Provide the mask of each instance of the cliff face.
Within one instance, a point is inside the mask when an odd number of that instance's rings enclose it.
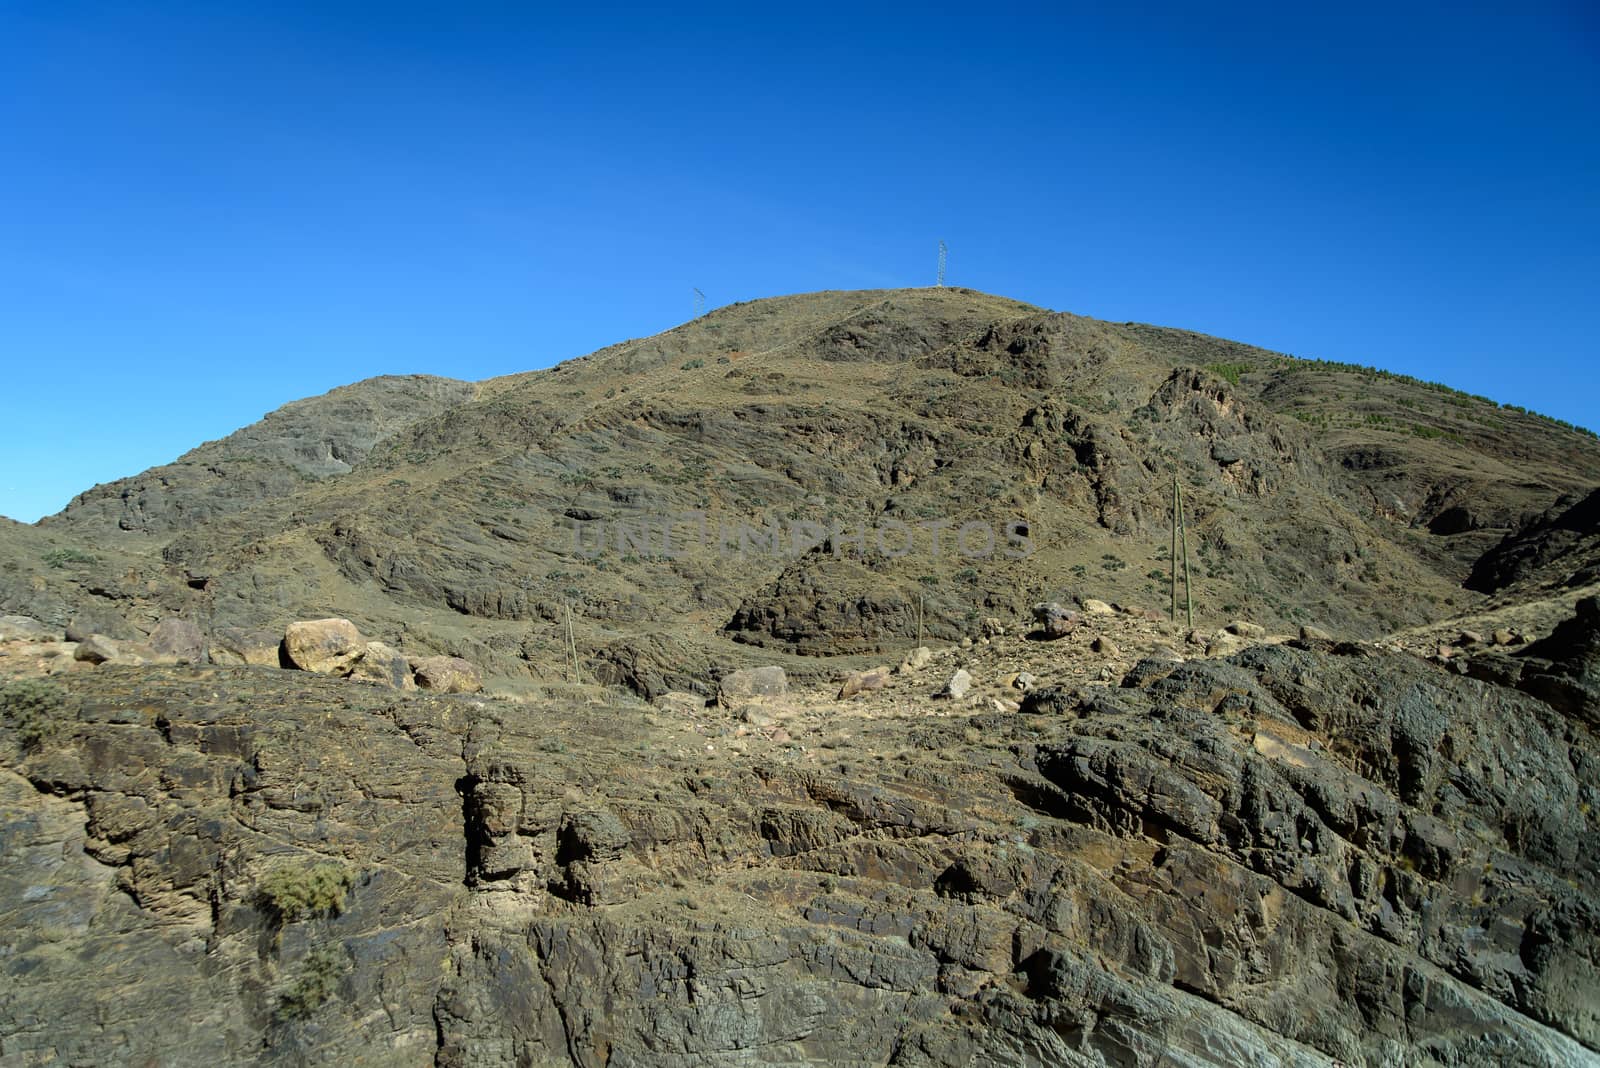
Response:
[[[1521,690],[1367,645],[1267,644],[1222,660],[1143,659],[1119,685],[1075,684],[1064,660],[1014,713],[991,708],[999,660],[1039,653],[1021,638],[946,654],[849,704],[815,690],[674,711],[578,688],[532,703],[407,694],[263,668],[106,668],[60,678],[59,731],[25,752],[11,717],[1,738],[6,918],[0,1054],[23,1063],[724,1064],[1580,1064],[1600,1061],[1595,744],[1600,610],[1591,605],[1547,643],[1529,649],[1527,674],[1573,679],[1561,712]],[[957,662],[978,677],[982,706],[930,697]],[[284,873],[307,879],[320,866],[338,873],[330,893],[285,904]],[[1130,647],[1145,633],[1130,623],[1114,633]]]

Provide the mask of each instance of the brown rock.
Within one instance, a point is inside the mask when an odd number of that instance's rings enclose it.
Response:
[[[408,660],[404,655],[382,642],[373,641],[366,644],[364,653],[351,663],[348,677],[355,680],[375,683],[399,690],[411,690],[417,688]]]
[[[1501,646],[1506,646],[1515,644],[1516,640],[1516,635],[1511,631],[1507,629],[1498,629],[1493,632],[1492,637],[1494,644]]]
[[[932,658],[932,652],[928,647],[920,646],[906,655],[897,670],[901,674],[908,674],[926,667]]]
[[[413,660],[410,665],[414,672],[416,684],[419,688],[441,693],[474,693],[482,690],[481,674],[475,666],[462,658],[445,656],[435,656]]]
[[[1113,614],[1114,610],[1110,604],[1101,600],[1091,598],[1083,600],[1082,605],[1085,611],[1091,614]]]
[[[887,667],[879,667],[866,671],[850,672],[843,681],[837,699],[843,700],[864,693],[882,689],[889,682],[890,672]]]
[[[204,663],[208,659],[206,638],[194,623],[180,618],[172,617],[163,620],[152,630],[146,642],[158,658],[171,660],[182,663]]]
[[[651,702],[654,707],[668,713],[693,715],[703,712],[707,706],[707,701],[703,696],[685,691],[669,691],[655,697]]]
[[[114,660],[118,657],[121,651],[115,641],[100,634],[89,634],[77,643],[73,656],[75,660],[98,664]]]
[[[1258,639],[1266,636],[1266,629],[1261,625],[1242,620],[1236,620],[1228,623],[1225,629],[1230,633],[1239,637],[1249,639]]]
[[[726,704],[729,700],[762,696],[781,696],[787,693],[787,678],[782,668],[774,665],[734,671],[723,678],[719,685],[719,700]]]
[[[1108,657],[1115,657],[1120,656],[1120,650],[1109,638],[1102,636],[1097,636],[1090,645],[1093,652]]]
[[[1333,640],[1332,634],[1322,629],[1311,625],[1304,625],[1300,628],[1299,635],[1300,640],[1308,642],[1324,642]]]
[[[0,642],[23,641],[49,641],[59,639],[61,635],[60,629],[50,627],[30,617],[17,615],[0,616]]]
[[[235,627],[222,627],[213,632],[208,652],[212,662],[218,664],[280,667],[281,637],[273,631]]]
[[[365,652],[366,643],[353,623],[346,619],[330,618],[321,620],[294,622],[287,627],[283,642],[283,651],[292,665],[302,670],[331,674],[346,674],[350,665]]]

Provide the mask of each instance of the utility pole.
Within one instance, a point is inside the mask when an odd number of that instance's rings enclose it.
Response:
[[[947,245],[944,240],[940,240],[939,244],[937,274],[936,287],[943,287],[945,279],[948,253]]]
[[[1181,542],[1187,628],[1193,630],[1193,602],[1185,517],[1184,516],[1181,486],[1175,471],[1173,479],[1172,507],[1171,588],[1170,619],[1176,621],[1179,548]]]

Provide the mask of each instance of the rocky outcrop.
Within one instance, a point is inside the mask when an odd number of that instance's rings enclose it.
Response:
[[[10,714],[0,732],[0,801],[10,854],[39,860],[0,867],[10,913],[0,959],[3,1052],[42,1061],[287,1064],[359,1059],[455,1065],[1074,1064],[1594,1063],[1600,1044],[1597,771],[1588,724],[1522,693],[1403,655],[1350,646],[1262,645],[1227,661],[1170,662],[1127,686],[1042,687],[1026,695],[1028,715],[876,715],[789,741],[801,724],[751,730],[712,708],[649,709],[635,702],[531,708],[358,686],[313,674],[215,666],[91,672],[58,679],[64,721],[45,747],[18,749]],[[334,910],[276,910],[263,887],[324,870],[336,873]]]
[[[289,623],[284,635],[282,649],[289,666],[305,671],[327,674],[346,674],[353,663],[365,653],[366,642],[352,621],[336,618]]]

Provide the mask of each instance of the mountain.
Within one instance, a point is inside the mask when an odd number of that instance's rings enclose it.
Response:
[[[942,289],[806,294],[740,304],[549,369],[473,383],[421,376],[376,378],[295,403],[155,470],[89,491],[37,525],[0,525],[0,1064],[745,1065],[1600,1065],[1600,441],[1573,426],[1372,368],[1304,360],[1176,329],[1095,320],[970,291]],[[1170,618],[1174,487],[1181,491],[1195,622]]]
[[[291,405],[166,467],[86,493],[37,529],[88,554],[125,556],[144,586],[114,590],[22,556],[0,593],[10,608],[64,624],[73,613],[132,616],[136,629],[175,613],[220,625],[275,626],[311,615],[344,614],[403,649],[463,655],[512,688],[524,690],[561,659],[569,604],[580,650],[605,663],[634,662],[662,643],[733,663],[753,647],[784,655],[867,654],[924,633],[950,641],[972,632],[977,619],[1079,591],[1159,610],[1167,604],[1172,480],[1184,484],[1196,610],[1204,621],[1244,615],[1282,629],[1306,623],[1366,637],[1470,609],[1497,580],[1463,585],[1481,558],[1565,497],[1590,491],[1600,477],[1600,444],[1591,436],[1479,398],[1365,369],[1306,361],[1179,330],[1099,321],[959,289],[811,294],[728,306],[665,333],[536,372],[471,385],[442,379],[380,378]],[[836,551],[808,546],[801,533],[842,529]],[[1010,524],[1028,530],[1026,559],[1004,552]],[[1566,578],[1543,566],[1515,576],[1526,585]],[[966,553],[954,536],[971,523]]]

